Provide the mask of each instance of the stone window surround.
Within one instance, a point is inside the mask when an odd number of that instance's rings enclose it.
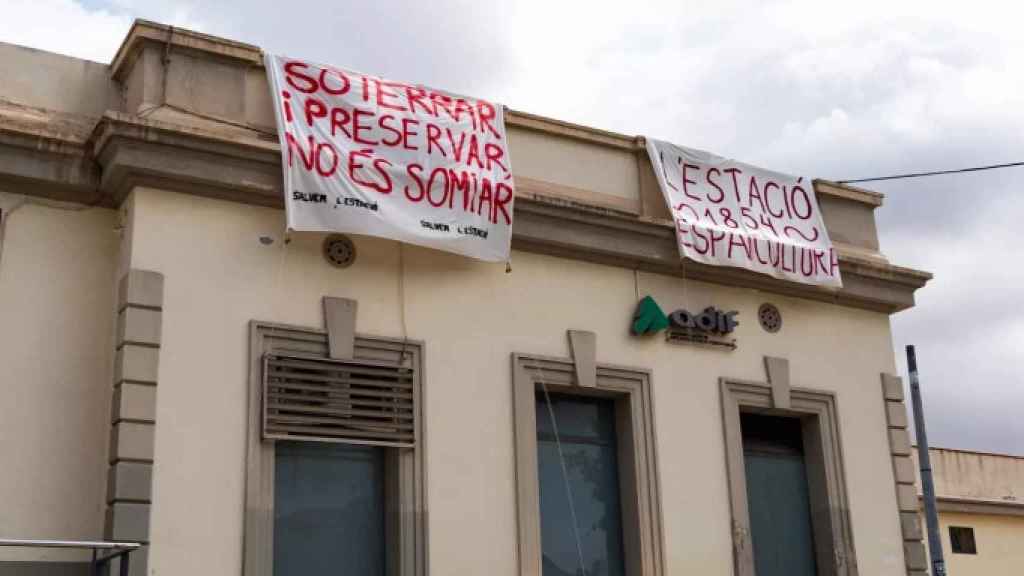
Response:
[[[609,398],[615,400],[616,424],[619,439],[619,472],[625,557],[627,573],[639,576],[660,576],[664,575],[663,541],[659,483],[658,476],[650,370],[596,363],[594,333],[570,331],[569,336],[573,358],[555,358],[538,355],[513,353],[512,358],[518,541],[518,574],[522,576],[541,576],[542,565],[536,427],[536,392],[544,381],[550,392]]]
[[[742,412],[758,413],[799,418],[802,423],[805,459],[809,481],[813,530],[815,535],[815,550],[819,574],[827,576],[854,576],[858,575],[853,537],[850,521],[838,418],[837,398],[835,393],[811,389],[790,387],[788,360],[765,357],[768,382],[759,382],[728,378],[720,379],[726,463],[732,520],[734,566],[735,576],[755,576],[754,560],[747,500],[746,477],[740,417]]]
[[[262,439],[261,422],[262,357],[270,350],[309,353],[327,356],[338,341],[351,343],[352,358],[395,362],[404,355],[406,365],[413,368],[416,411],[416,448],[387,448],[385,493],[388,507],[385,523],[388,540],[387,573],[398,576],[424,576],[427,572],[427,543],[424,424],[423,411],[423,342],[411,340],[362,335],[351,331],[354,326],[354,310],[338,335],[333,325],[339,315],[336,307],[330,306],[325,298],[325,313],[330,334],[324,330],[257,321],[250,322],[250,362],[248,384],[248,417],[243,564],[243,576],[273,576],[274,442]]]

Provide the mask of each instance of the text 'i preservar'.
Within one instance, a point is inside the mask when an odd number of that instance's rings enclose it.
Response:
[[[265,61],[275,106],[283,162],[287,224],[290,230],[348,232],[383,237],[490,261],[503,261],[509,258],[513,212],[514,189],[502,106],[487,101],[454,95],[442,91],[286,57],[267,55]]]

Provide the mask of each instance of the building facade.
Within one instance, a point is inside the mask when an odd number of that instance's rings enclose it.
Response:
[[[982,574],[994,576],[1018,574],[1024,561],[1024,549],[1020,546],[1024,539],[1024,457],[938,448],[931,448],[929,452],[935,488],[940,532],[948,574]],[[915,451],[915,466],[918,459]]]
[[[350,561],[356,573],[472,575],[605,574],[914,574],[926,569],[901,385],[896,377],[889,316],[907,308],[930,275],[889,263],[879,247],[874,215],[882,195],[825,181],[814,183],[826,224],[840,255],[844,287],[837,291],[784,282],[743,270],[680,263],[672,225],[640,139],[509,110],[506,121],[517,189],[511,263],[494,265],[382,239],[284,233],[280,156],[260,48],[139,20],[109,66],[0,44],[0,243],[0,347],[7,400],[0,404],[0,450],[8,470],[0,476],[0,537],[135,540],[146,544],[131,565],[136,574],[238,575],[316,573],[317,567]],[[636,308],[648,295],[664,310],[734,310],[739,324],[722,347],[630,332]],[[12,548],[0,566],[25,570],[85,570],[82,556]],[[345,443],[322,442],[326,424],[347,418]]]

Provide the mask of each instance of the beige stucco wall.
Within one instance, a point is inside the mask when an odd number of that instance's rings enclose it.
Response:
[[[1010,502],[1024,502],[1024,457],[936,448],[930,448],[929,453],[936,495],[940,496]],[[918,478],[918,486],[920,486],[920,471],[917,462],[918,456],[915,449],[913,457]]]
[[[853,525],[862,575],[902,575],[903,561],[878,374],[895,368],[886,315],[640,273],[639,292],[652,294],[665,308],[717,306],[740,310],[739,350],[726,352],[670,345],[658,338],[637,341],[627,333],[635,301],[634,273],[628,270],[516,252],[511,269],[405,245],[404,306],[399,300],[399,245],[391,241],[357,237],[358,260],[352,268],[337,271],[321,260],[319,235],[298,234],[286,248],[282,247],[283,212],[148,189],[136,189],[131,267],[164,273],[165,293],[157,414],[151,568],[154,574],[240,574],[244,492],[248,322],[253,319],[321,327],[321,296],[351,297],[359,301],[358,332],[390,336],[402,335],[401,309],[405,308],[408,336],[426,342],[426,434],[430,573],[448,575],[513,575],[516,564],[510,353],[515,351],[567,356],[566,328],[596,331],[599,361],[653,369],[667,574],[728,574],[731,570],[731,539],[717,380],[721,376],[764,380],[763,355],[789,357],[794,385],[837,390]],[[779,305],[785,317],[783,332],[770,336],[755,325],[756,306],[767,299]],[[263,234],[276,240],[270,247],[258,242]]]
[[[18,103],[57,111],[90,116],[99,116],[109,109],[117,109],[120,97],[117,87],[111,79],[107,65],[25,47],[0,42],[0,77],[3,81],[0,85],[0,98]]]
[[[3,462],[0,478],[0,535],[10,538],[93,539],[102,538],[113,334],[114,280],[118,246],[115,211],[105,209],[65,210],[33,203],[22,203],[22,198],[0,193],[0,206],[7,212],[0,264],[0,384],[4,394],[0,406],[0,452]],[[68,558],[66,554],[0,549],[0,559]]]
[[[948,574],[956,576],[1020,576],[1024,563],[1024,517],[941,512],[939,516],[940,534]],[[949,530],[950,526],[970,527],[974,529],[977,555],[952,554]]]

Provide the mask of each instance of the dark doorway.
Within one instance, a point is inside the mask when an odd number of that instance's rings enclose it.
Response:
[[[817,574],[807,473],[804,456],[802,427],[800,419],[749,413],[743,413],[741,420],[749,514],[756,576],[813,576]]]

